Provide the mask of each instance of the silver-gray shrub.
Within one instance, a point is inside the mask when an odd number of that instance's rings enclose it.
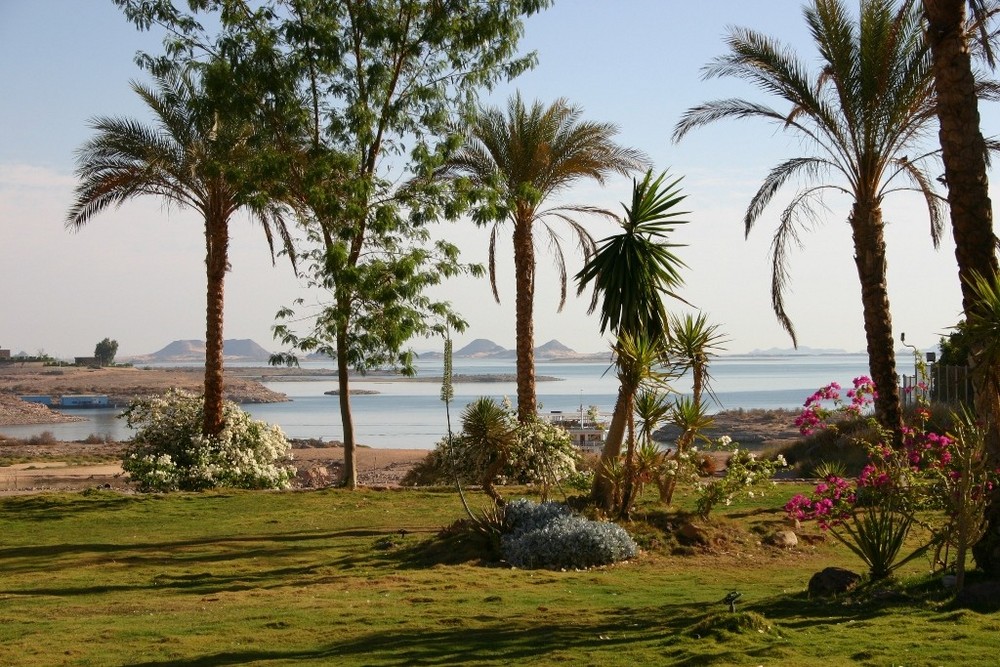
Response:
[[[593,521],[574,513],[564,505],[552,502],[538,504],[524,499],[506,505],[507,533],[501,537],[501,552],[506,561],[515,567],[555,569],[582,569],[635,558],[639,548],[625,530],[614,523]]]

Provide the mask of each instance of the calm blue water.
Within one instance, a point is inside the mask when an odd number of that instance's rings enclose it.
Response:
[[[834,380],[847,386],[854,377],[868,374],[866,355],[800,356],[730,356],[717,358],[711,366],[712,386],[721,404],[714,409],[797,408],[816,389]],[[446,431],[444,404],[439,399],[440,384],[433,382],[406,382],[364,378],[353,383],[354,388],[379,391],[378,395],[354,395],[351,399],[358,442],[375,447],[432,448]],[[292,402],[244,406],[254,417],[280,425],[290,437],[340,440],[342,436],[338,398],[323,393],[336,387],[336,380],[268,383],[269,388],[288,395]],[[617,379],[604,363],[538,363],[536,375],[559,377],[558,381],[537,383],[542,410],[576,411],[582,406],[597,405],[602,412],[611,413],[617,393]],[[80,409],[70,413],[89,419],[84,422],[0,428],[4,435],[25,438],[49,430],[59,439],[80,440],[91,434],[109,435],[115,439],[128,439],[129,431],[114,409]],[[455,398],[451,405],[453,425],[464,406],[479,396],[516,397],[515,383],[456,383]],[[514,361],[455,360],[455,374],[514,374]],[[441,375],[441,360],[418,361],[419,375]],[[672,384],[677,391],[688,391],[691,382],[685,377]],[[307,362],[302,367],[328,367],[324,362]],[[899,372],[906,372],[905,361]]]

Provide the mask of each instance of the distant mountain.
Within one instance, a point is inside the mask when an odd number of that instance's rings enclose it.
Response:
[[[535,357],[542,359],[573,358],[581,355],[564,345],[557,340],[553,339],[541,346],[535,348]]]
[[[779,356],[800,355],[804,356],[815,355],[834,355],[863,354],[863,352],[849,352],[843,349],[835,348],[813,348],[805,346],[801,346],[798,348],[780,348],[774,347],[766,349],[756,349],[746,354],[753,356]]]
[[[487,339],[479,339],[474,340],[454,353],[454,357],[473,358],[489,357],[495,354],[506,352],[505,348]]]
[[[163,348],[150,354],[134,356],[130,359],[134,363],[182,363],[204,361],[207,346],[203,340],[178,340],[170,343]],[[226,339],[224,343],[224,358],[228,361],[268,361],[271,353],[250,339]]]
[[[488,339],[476,339],[462,348],[454,352],[454,358],[477,359],[511,360],[516,359],[516,350],[507,349]],[[535,348],[535,361],[544,361],[588,359],[599,356],[603,360],[607,357],[607,353],[593,354],[579,353],[566,346],[555,339]],[[435,351],[430,351],[419,354],[421,359],[438,359],[443,356],[441,352]]]

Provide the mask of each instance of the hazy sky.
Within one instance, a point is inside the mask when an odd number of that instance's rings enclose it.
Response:
[[[190,212],[164,208],[159,201],[146,198],[97,216],[78,234],[65,231],[63,221],[72,201],[74,152],[91,134],[87,120],[100,114],[148,118],[128,83],[146,76],[132,61],[137,49],[160,52],[159,35],[137,32],[108,0],[0,0],[0,90],[4,91],[0,115],[0,347],[65,356],[92,354],[95,343],[106,336],[120,341],[119,356],[153,352],[174,339],[204,339],[204,246],[201,221]],[[539,52],[539,67],[490,95],[490,102],[501,105],[518,88],[525,98],[550,102],[561,96],[583,107],[586,119],[617,123],[621,142],[646,150],[657,166],[683,178],[689,224],[680,227],[675,240],[688,246],[677,250],[688,266],[683,296],[727,332],[730,353],[791,345],[771,311],[769,245],[783,201],[777,201],[745,241],[741,222],[745,207],[769,168],[785,158],[803,154],[803,146],[762,122],[724,122],[695,131],[677,145],[670,143],[672,128],[684,110],[705,100],[734,96],[760,98],[755,90],[736,80],[701,81],[700,68],[724,50],[722,39],[729,25],[757,28],[790,44],[811,63],[816,61],[797,0],[713,0],[707,4],[664,0],[557,0],[553,8],[527,21],[522,47]],[[803,346],[861,351],[865,346],[858,284],[847,222],[848,199],[829,197],[827,222],[808,234],[789,266],[794,286],[786,303]],[[928,348],[957,320],[961,308],[951,231],[938,251],[932,250],[926,215],[915,197],[897,194],[886,202],[889,285],[895,335],[905,331],[909,341]],[[275,311],[299,297],[316,301],[284,263],[272,268],[262,230],[241,219],[232,226],[231,271],[227,276],[225,337],[250,338],[272,350],[271,328]],[[500,306],[493,301],[487,281],[455,281],[440,290],[471,323],[460,344],[481,336],[514,347],[512,259],[509,239],[499,247]],[[578,351],[604,351],[596,316],[586,316],[587,299],[572,298],[560,315],[555,312],[559,291],[545,250],[540,252],[536,303],[536,344],[556,338]],[[621,178],[603,188],[584,182],[566,196],[573,201],[616,208],[630,197],[631,182]],[[485,261],[488,232],[464,221],[438,231],[457,241],[468,261]],[[996,109],[983,109],[984,134],[998,132]],[[592,221],[593,235],[599,239],[614,230],[607,222]],[[440,342],[420,340],[414,349],[440,349]],[[580,259],[573,258],[570,273],[580,269]]]

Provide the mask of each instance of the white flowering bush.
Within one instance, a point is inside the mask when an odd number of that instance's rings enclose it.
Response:
[[[208,438],[202,435],[203,403],[202,397],[174,390],[164,396],[133,401],[121,415],[136,432],[124,455],[123,469],[142,491],[200,490],[219,487],[254,489],[286,488],[295,474],[295,468],[290,465],[291,448],[280,428],[252,418],[234,403],[227,401],[224,406],[224,428],[218,437]]]
[[[501,538],[501,551],[505,560],[516,568],[581,569],[634,558],[638,552],[637,545],[625,530],[615,523],[592,521],[574,513],[564,505],[552,502],[536,503],[523,499],[507,504],[505,508],[505,533]]]
[[[696,510],[703,518],[707,518],[715,507],[721,504],[728,506],[739,497],[755,498],[774,486],[773,477],[781,469],[787,467],[787,462],[781,454],[772,459],[758,458],[755,453],[741,447],[728,436],[722,436],[714,445],[713,449],[731,452],[723,477],[702,477],[699,461],[703,455],[695,446],[665,462],[664,474],[677,480],[677,484],[689,484],[697,493]]]

